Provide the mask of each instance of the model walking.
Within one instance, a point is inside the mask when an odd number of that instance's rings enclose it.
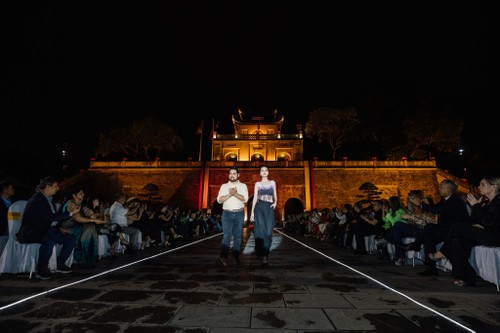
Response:
[[[231,239],[233,239],[233,247],[232,252],[236,267],[241,263],[239,259],[245,212],[244,207],[248,199],[248,192],[247,185],[238,180],[240,173],[238,167],[230,167],[228,175],[229,181],[221,185],[217,198],[218,203],[223,205],[222,221],[223,237],[221,244],[220,256],[216,259],[218,263],[223,266],[228,266],[228,257]]]
[[[269,172],[269,168],[266,166],[261,166],[260,171],[261,181],[255,183],[253,202],[250,220],[255,223],[254,227],[255,245],[255,250],[258,257],[262,259],[262,265],[268,265],[270,250],[272,242],[272,235],[275,224],[275,219],[274,210],[277,204],[277,194],[275,180],[268,180]]]

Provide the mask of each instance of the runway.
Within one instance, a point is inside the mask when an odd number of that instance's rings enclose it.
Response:
[[[421,277],[417,274],[423,267],[395,266],[392,262],[378,259],[373,255],[360,256],[314,239],[285,234],[277,228],[274,236],[280,240],[272,252],[269,266],[264,268],[251,251],[241,257],[242,264],[238,267],[218,267],[215,262],[220,246],[221,234],[176,243],[168,249],[150,248],[133,255],[123,255],[117,258],[104,257],[94,269],[76,269],[71,275],[59,275],[47,281],[29,280],[26,275],[0,275],[0,326],[3,332],[146,332],[262,332],[498,332],[500,328],[499,296],[495,286],[482,280],[473,288],[454,286],[449,272],[436,277]],[[248,249],[246,240],[251,239],[251,230],[245,230],[243,246]]]

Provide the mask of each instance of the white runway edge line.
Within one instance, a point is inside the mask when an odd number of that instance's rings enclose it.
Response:
[[[279,233],[283,236],[311,250],[332,261],[359,274],[389,290],[400,295],[414,303],[428,310],[445,319],[466,330],[472,333],[477,333],[473,330],[437,311],[421,303],[407,295],[389,286],[362,272],[357,270],[354,268],[334,259],[323,253],[294,238],[288,235],[277,229],[274,230]]]
[[[156,254],[124,265],[111,269],[105,271],[88,277],[83,279],[54,288],[45,291],[22,299],[10,304],[5,305],[0,307],[0,311],[2,311],[13,306],[17,305],[32,299],[54,292],[65,288],[85,282],[110,273],[136,264],[145,261],[167,254],[171,253],[184,248],[192,246],[196,244],[218,236],[222,235],[222,233],[218,233],[180,246],[173,249],[162,252]]]

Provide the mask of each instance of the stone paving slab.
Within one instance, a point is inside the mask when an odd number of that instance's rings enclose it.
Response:
[[[217,327],[246,328],[250,327],[250,322],[252,309],[248,307],[229,307],[221,306],[215,307],[207,306],[189,305],[183,307],[175,316],[169,324],[180,327]]]
[[[390,331],[394,330],[407,331],[414,331],[418,329],[416,325],[393,309],[383,309],[379,310],[375,309],[370,309],[369,311],[354,309],[325,309],[325,313],[332,322],[335,328],[339,330],[362,330],[370,331],[375,330]]]
[[[252,313],[252,319],[251,328],[267,328],[272,327],[278,329],[305,329],[325,330],[334,329],[330,321],[322,309],[283,308],[253,308]]]
[[[352,304],[342,295],[320,293],[300,294],[288,294],[290,293],[282,295],[284,296],[286,305],[290,308],[325,308],[334,307],[337,309],[350,309],[354,308],[353,304]]]

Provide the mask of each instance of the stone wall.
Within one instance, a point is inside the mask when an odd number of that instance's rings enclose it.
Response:
[[[358,188],[364,183],[369,182],[377,186],[378,190],[382,192],[381,198],[387,199],[391,196],[399,196],[405,205],[409,191],[419,189],[434,199],[439,199],[439,194],[437,188],[436,170],[424,169],[375,168],[367,169],[359,169],[355,168],[345,169],[340,168],[336,169],[314,169],[314,184],[316,208],[330,208],[347,203],[352,204],[362,199],[366,199],[366,195]]]
[[[270,167],[270,179],[274,179],[278,185],[278,212],[281,216],[287,200],[296,199],[303,203],[304,209],[336,207],[345,203],[354,203],[366,197],[359,188],[363,183],[371,182],[382,192],[381,197],[386,199],[393,195],[398,195],[405,205],[409,190],[420,189],[435,200],[439,200],[438,184],[444,177],[453,178],[459,183],[462,181],[436,168],[434,161],[424,161],[420,163],[400,162],[345,161],[317,162],[300,162],[272,162],[264,163]],[[259,162],[158,162],[141,164],[141,162],[114,162],[93,163],[88,170],[61,183],[62,191],[79,182],[89,195],[97,195],[105,200],[112,200],[115,193],[122,191],[131,196],[137,196],[145,200],[159,201],[187,209],[210,208],[216,200],[220,185],[228,181],[228,168],[236,163],[241,171],[240,180],[248,185],[250,198],[253,194],[255,182],[259,180]],[[468,192],[469,185],[461,182],[461,191]]]
[[[201,168],[171,168],[167,169],[147,168],[108,168],[90,169],[83,173],[69,179],[60,184],[62,192],[73,184],[78,183],[86,184],[83,187],[88,195],[97,195],[104,200],[112,201],[116,193],[120,192],[124,192],[129,196],[136,196],[144,200],[149,200],[167,203],[176,206],[193,209],[198,207],[201,177],[200,176]],[[147,191],[148,187],[157,187],[159,191]]]

